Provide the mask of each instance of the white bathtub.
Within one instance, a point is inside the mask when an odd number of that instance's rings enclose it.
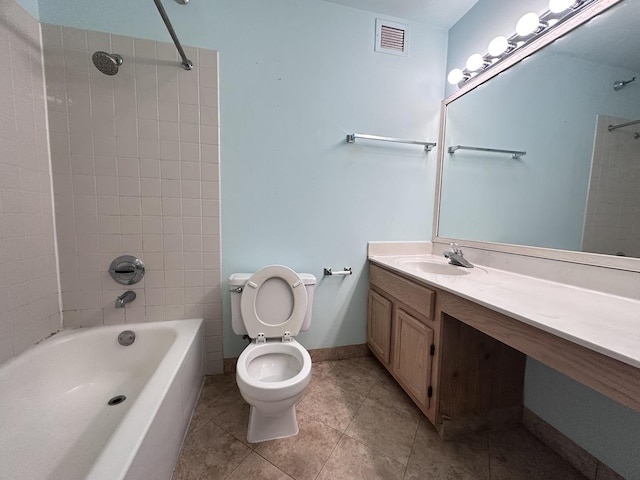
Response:
[[[202,319],[108,326],[62,332],[32,348],[0,367],[0,479],[23,480],[115,480],[124,479],[157,480],[170,479],[202,383],[203,361]],[[136,335],[135,343],[127,347],[119,345],[117,338],[122,330],[133,330]],[[126,395],[126,401],[110,407],[107,401],[118,395]]]

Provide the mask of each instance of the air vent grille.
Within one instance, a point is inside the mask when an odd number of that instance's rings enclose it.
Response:
[[[376,36],[375,51],[385,53],[407,57],[409,52],[409,27],[406,25],[395,23],[382,19],[376,19]]]
[[[382,48],[394,50],[400,52],[404,52],[405,48],[405,30],[396,28],[385,25],[382,25],[381,30],[381,36],[380,43]]]

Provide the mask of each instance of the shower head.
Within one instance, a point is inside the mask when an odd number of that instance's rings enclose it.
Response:
[[[635,76],[629,80],[623,81],[615,81],[613,85],[613,89],[616,91],[618,91],[624,87],[628,84],[636,80],[636,78]]]
[[[103,51],[96,51],[92,56],[92,60],[96,68],[105,74],[110,76],[114,75],[118,73],[119,67],[123,63],[123,59],[120,55],[116,54],[110,54]]]

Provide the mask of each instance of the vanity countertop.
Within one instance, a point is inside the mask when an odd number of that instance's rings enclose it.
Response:
[[[477,265],[472,269],[450,266],[443,257],[434,255],[371,255],[367,258],[374,263],[405,275],[423,284],[444,290],[525,323],[640,369],[640,301],[488,267]],[[457,274],[433,273],[425,270],[441,271],[446,272],[449,267]],[[426,268],[419,269],[422,261]]]

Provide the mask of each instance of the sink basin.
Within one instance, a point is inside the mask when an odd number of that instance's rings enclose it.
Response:
[[[447,263],[439,263],[422,260],[398,260],[398,266],[411,270],[423,273],[446,275],[466,275],[470,273],[471,269],[467,269],[462,267],[458,267]]]

